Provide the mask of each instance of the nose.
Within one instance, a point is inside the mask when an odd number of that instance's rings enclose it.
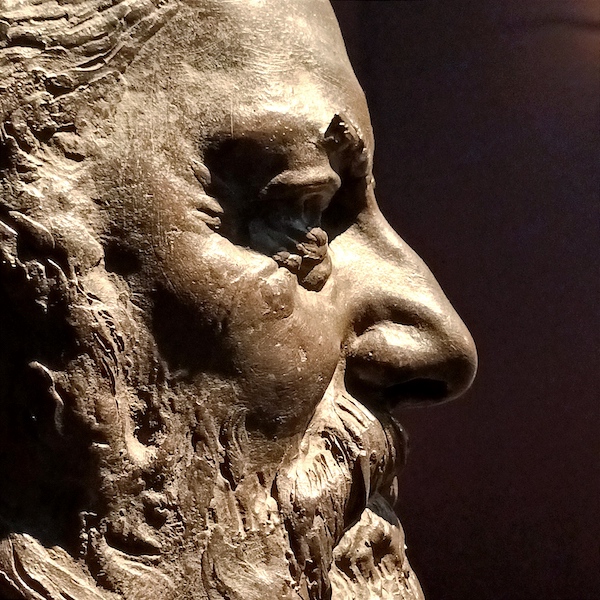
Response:
[[[362,400],[390,409],[400,404],[446,401],[458,397],[468,389],[474,378],[477,366],[477,357],[474,342],[466,327],[449,302],[426,265],[395,233],[376,208],[370,218],[351,233],[343,253],[343,269],[346,274],[351,327],[346,344],[346,384],[350,393]]]

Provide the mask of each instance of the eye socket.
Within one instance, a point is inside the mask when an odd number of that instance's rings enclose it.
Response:
[[[370,159],[363,142],[350,124],[341,118],[335,118],[322,144],[298,147],[302,160],[294,160],[297,148],[260,132],[232,139],[230,133],[217,135],[204,142],[201,153],[209,175],[203,186],[208,197],[215,198],[222,211],[201,210],[207,215],[206,222],[235,244],[255,250],[272,257],[283,256],[284,262],[289,263],[299,273],[324,261],[328,242],[353,225],[366,206],[369,186],[373,183],[370,173]]]
[[[322,215],[331,202],[332,198],[328,195],[311,191],[302,198],[302,207],[304,219],[305,221],[313,226],[319,226],[321,223]]]
[[[342,184],[340,188],[333,197],[321,216],[321,221],[323,229],[327,232],[330,241],[345,231],[355,223],[359,215],[365,208],[367,204],[367,192],[369,185],[374,185],[366,178],[347,178],[342,180]]]
[[[259,195],[260,191],[279,173],[287,169],[288,163],[286,155],[282,150],[266,143],[261,138],[225,138],[217,137],[209,141],[203,153],[203,159],[205,164],[212,176],[211,185],[207,188],[209,192],[221,200],[225,200],[240,209]]]

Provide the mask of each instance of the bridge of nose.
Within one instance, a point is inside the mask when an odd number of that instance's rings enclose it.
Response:
[[[459,396],[470,386],[475,373],[477,361],[474,343],[466,327],[451,305],[427,267],[411,248],[400,239],[378,212],[372,225],[346,232],[343,247],[332,244],[335,261],[343,287],[351,330],[347,338],[347,382],[358,394],[391,404],[414,401],[443,401]]]

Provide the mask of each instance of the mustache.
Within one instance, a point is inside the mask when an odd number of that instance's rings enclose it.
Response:
[[[357,522],[372,497],[377,493],[392,507],[396,504],[398,487],[397,468],[404,464],[407,451],[407,436],[397,421],[387,413],[375,414],[343,390],[325,396],[302,440],[298,453],[288,465],[280,470],[274,482],[272,493],[279,507],[294,555],[291,562],[292,575],[300,579],[304,573],[308,580],[308,587],[317,599],[329,588],[328,575],[335,547],[345,532]]]

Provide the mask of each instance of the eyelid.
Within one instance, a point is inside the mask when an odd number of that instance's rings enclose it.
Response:
[[[301,171],[285,171],[274,178],[260,191],[260,197],[267,198],[275,195],[292,196],[302,199],[314,196],[322,198],[326,205],[341,186],[341,181],[339,176],[331,169],[324,170],[314,168]]]

